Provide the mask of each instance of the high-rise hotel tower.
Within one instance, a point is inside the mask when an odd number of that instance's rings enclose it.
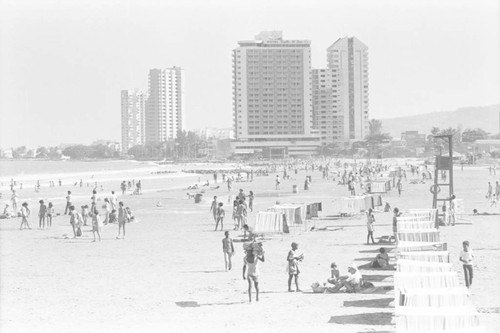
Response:
[[[341,126],[334,130],[338,133],[341,141],[348,142],[364,139],[368,133],[369,111],[368,57],[368,47],[355,37],[347,37],[339,39],[330,46],[327,50],[327,56],[328,68],[334,71],[337,76],[339,97],[339,116],[342,120]]]
[[[146,125],[145,138],[146,142],[163,142],[177,138],[177,131],[185,129],[185,91],[184,93],[185,77],[184,70],[178,67],[173,68],[157,69],[151,69],[149,73],[149,77],[148,81],[149,87],[148,91],[149,95],[146,105],[146,118],[145,116]]]
[[[121,128],[122,140],[122,152],[127,153],[130,148],[136,145],[141,145],[145,143],[145,105],[147,97],[143,91],[139,90],[121,90],[121,122],[122,130]]]
[[[267,157],[277,157],[314,154],[319,143],[319,137],[312,128],[311,69],[310,40],[284,40],[280,31],[266,31],[256,36],[254,40],[237,42],[240,46],[233,51],[233,121],[236,139],[235,144],[236,153],[261,153]]]

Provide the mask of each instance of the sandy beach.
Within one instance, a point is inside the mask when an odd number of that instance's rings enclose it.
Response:
[[[281,190],[274,190],[275,173],[265,176],[256,176],[253,182],[234,183],[232,193],[222,183],[219,189],[207,189],[199,205],[187,197],[185,188],[199,181],[213,180],[211,175],[183,174],[151,174],[150,168],[130,174],[136,179],[142,179],[144,193],[140,195],[125,195],[117,198],[131,208],[139,222],[128,224],[126,240],[117,240],[118,224],[104,226],[102,242],[92,243],[91,227],[84,227],[82,238],[71,239],[72,232],[68,216],[56,216],[51,229],[37,230],[38,199],[54,200],[56,212],[63,213],[65,191],[72,190],[76,207],[90,203],[91,187],[74,187],[72,183],[52,188],[44,187],[36,194],[31,186],[20,194],[20,201],[29,200],[32,213],[30,220],[33,230],[19,231],[20,218],[0,220],[0,331],[5,332],[252,332],[395,332],[394,311],[393,271],[362,270],[363,276],[377,287],[377,293],[361,294],[313,294],[310,285],[315,282],[324,283],[330,274],[330,263],[335,261],[343,274],[353,261],[360,267],[373,259],[381,245],[366,245],[366,217],[362,215],[338,219],[332,205],[332,198],[348,195],[347,188],[329,180],[323,180],[319,171],[301,170],[290,179],[282,181]],[[481,323],[490,332],[500,332],[500,297],[495,280],[500,271],[500,215],[472,216],[472,210],[500,214],[500,207],[490,207],[484,197],[488,181],[495,183],[500,176],[490,176],[487,167],[455,168],[455,195],[465,201],[465,214],[454,227],[441,227],[441,239],[447,242],[454,266],[463,284],[463,272],[458,258],[463,240],[468,239],[475,254],[474,283],[470,290],[472,302],[479,310]],[[283,203],[320,201],[324,206],[319,218],[307,221],[307,225],[283,235],[266,235],[263,240],[266,261],[260,266],[260,301],[248,303],[247,282],[242,279],[243,250],[240,231],[230,231],[236,248],[233,271],[225,272],[221,241],[224,232],[214,232],[214,222],[209,210],[212,197],[216,195],[223,200],[226,210],[225,231],[233,228],[227,197],[236,195],[240,188],[255,193],[254,212],[266,210],[277,201]],[[411,172],[399,198],[395,190],[383,195],[383,201],[403,211],[413,208],[431,208],[432,198],[428,184],[410,184]],[[299,243],[299,252],[306,255],[301,267],[300,281],[302,293],[287,293],[286,257],[292,241]],[[392,233],[392,213],[375,212],[375,239]],[[113,190],[119,193],[120,175],[104,174],[98,176],[104,190],[98,194],[102,199]],[[302,191],[306,175],[312,176],[311,190]],[[292,194],[292,185],[298,185],[300,193]],[[189,167],[195,169],[218,167],[205,165]],[[7,200],[8,191],[3,189],[2,203]],[[391,250],[394,245],[382,245]]]

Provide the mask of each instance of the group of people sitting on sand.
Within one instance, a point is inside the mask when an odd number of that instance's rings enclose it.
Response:
[[[331,274],[326,283],[321,284],[316,282],[311,285],[312,288],[315,293],[336,293],[344,291],[348,293],[353,293],[361,291],[363,289],[375,287],[372,283],[364,279],[358,267],[354,263],[348,266],[346,275],[341,275],[340,271],[335,262],[331,263],[331,264]],[[386,248],[380,248],[376,257],[367,265],[371,268],[380,269],[393,269],[389,262],[389,257],[385,249]]]

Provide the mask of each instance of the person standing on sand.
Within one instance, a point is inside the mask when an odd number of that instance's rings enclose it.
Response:
[[[291,249],[288,254],[287,258],[288,264],[288,275],[289,273],[288,282],[288,292],[294,292],[291,288],[292,279],[295,279],[296,291],[299,292],[301,291],[299,287],[299,277],[300,271],[298,262],[303,260],[303,254],[297,256],[296,252],[298,249],[298,243],[292,242],[291,245]]]
[[[221,224],[221,231],[223,231],[223,221],[225,216],[225,212],[223,208],[223,204],[221,201],[219,204],[218,202],[218,207],[214,210],[216,210],[216,223],[215,230],[216,232],[218,227],[219,221]]]
[[[72,205],[71,191],[67,191],[66,201],[66,205],[64,215],[67,215],[69,212],[70,208]]]
[[[38,218],[39,216],[39,229],[44,229],[45,227],[45,223],[47,211],[47,206],[45,205],[43,200],[40,200],[39,203],[40,204]]]
[[[394,238],[394,242],[397,243],[397,218],[401,215],[398,208],[396,206],[393,211],[393,228]]]
[[[103,226],[101,218],[97,209],[93,209],[95,210],[91,213],[92,221],[92,228],[93,236],[94,238],[92,242],[96,242],[96,232],[97,234],[99,239],[99,243],[101,241],[101,237],[100,233],[102,232],[102,226]]]
[[[111,195],[109,199],[110,201],[111,206],[111,210],[116,209],[117,203],[117,199],[116,195],[114,191],[111,191]]]
[[[500,194],[500,185],[498,181],[496,181],[495,189],[495,193],[497,197],[498,198]]]
[[[92,192],[91,200],[91,204],[90,211],[93,212],[96,207],[97,196],[96,195],[97,192],[94,189]]]
[[[77,218],[77,214],[74,206],[70,206],[69,209],[70,223],[72,227],[74,235],[73,238],[76,238],[77,236],[76,232]]]
[[[108,198],[105,198],[104,201],[104,205],[103,205],[105,216],[105,220],[104,218],[103,224],[106,225],[109,223],[109,216],[111,212],[111,205]]]
[[[252,213],[253,211],[253,204],[254,196],[253,191],[249,191],[248,200],[249,198],[249,203],[248,207]]]
[[[217,211],[218,207],[217,196],[214,196],[211,204],[210,211],[213,215],[214,221],[217,222]]]
[[[122,192],[122,196],[124,196],[126,192],[127,189],[127,185],[125,181],[122,181],[121,186],[120,184],[120,188]]]
[[[244,258],[243,273],[243,280],[248,279],[248,288],[249,302],[251,302],[251,298],[252,280],[256,291],[256,301],[259,301],[259,286],[258,288],[259,279],[258,260],[264,262],[264,255],[255,255],[252,248],[248,249]]]
[[[400,198],[402,190],[402,185],[401,178],[399,178],[397,182],[396,186],[398,193],[398,194]]]
[[[275,184],[276,182],[275,187],[276,190],[280,190],[280,177],[278,174],[276,177]]]
[[[123,238],[121,239],[125,239],[125,223],[127,222],[128,218],[128,214],[124,206],[123,202],[120,201],[119,203],[118,214],[118,220],[119,228],[118,235],[116,238],[116,239],[120,239],[120,234],[123,227]]]
[[[17,198],[18,198],[15,190],[12,190],[11,203],[12,201],[12,208],[15,216],[17,216]]]
[[[232,263],[231,259],[234,254],[234,247],[232,239],[229,236],[229,231],[225,231],[225,236],[222,240],[223,254],[224,252],[225,268],[226,272],[232,268]]]
[[[29,217],[31,212],[29,208],[28,207],[28,203],[24,202],[22,205],[21,212],[22,222],[21,220],[20,230],[24,229],[23,228],[24,223],[25,224],[27,228],[31,230],[28,220]]]
[[[375,219],[373,213],[373,209],[371,208],[370,207],[367,213],[367,228],[368,232],[367,237],[367,245],[369,245],[369,241],[371,237],[372,243],[373,244],[375,244],[373,237],[374,226],[373,225],[375,221]]]
[[[468,288],[470,288],[473,278],[473,260],[472,260],[474,257],[472,249],[470,249],[470,244],[467,240],[463,242],[463,251],[461,252],[459,260],[463,263],[464,276],[467,289]]]
[[[50,228],[51,228],[52,224],[52,219],[55,212],[55,210],[52,203],[50,202],[48,203],[47,214],[47,227]]]
[[[217,174],[215,171],[213,175],[214,182],[216,185],[218,181],[217,180]]]
[[[227,186],[229,193],[232,189],[232,179],[231,177],[227,177]]]

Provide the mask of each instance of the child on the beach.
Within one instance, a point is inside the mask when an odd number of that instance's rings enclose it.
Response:
[[[116,223],[117,221],[117,216],[116,209],[113,209],[109,215],[109,223]]]
[[[84,205],[82,206],[81,207],[81,213],[83,220],[83,225],[86,226],[87,226],[87,220],[89,215],[88,206],[89,205]]]
[[[257,264],[259,260],[264,262],[264,255],[258,255],[254,254],[253,248],[249,248],[246,253],[246,255],[244,258],[243,275],[243,279],[248,279],[248,289],[249,301],[251,302],[252,299],[251,295],[252,285],[252,280],[256,291],[256,301],[259,301],[259,289],[258,285],[259,281],[259,272]]]
[[[473,257],[474,257],[472,249],[470,248],[470,244],[467,240],[463,242],[463,250],[460,255],[460,260],[463,264],[464,276],[467,289],[471,286],[473,278]]]
[[[52,219],[55,212],[54,206],[53,206],[52,202],[49,202],[47,210],[47,227],[49,227],[49,229],[52,225]]]
[[[328,280],[328,284],[329,283],[336,285],[337,284],[340,277],[340,271],[337,266],[335,262],[331,263],[331,276]]]
[[[223,221],[225,216],[225,212],[223,208],[223,204],[221,201],[219,204],[218,202],[218,206],[216,209],[216,223],[215,230],[216,232],[219,224],[220,221],[221,225],[221,232],[223,229]]]
[[[225,264],[225,269],[226,271],[231,270],[232,266],[231,258],[234,254],[234,247],[232,239],[229,236],[229,231],[225,231],[225,236],[222,240],[223,249]]]
[[[28,221],[28,217],[29,217],[31,212],[29,208],[28,207],[28,203],[24,202],[22,205],[21,212],[22,222],[21,220],[20,230],[24,229],[23,228],[23,225],[26,225],[27,228],[31,230],[31,228]]]
[[[497,207],[498,198],[496,194],[494,194],[496,193],[492,194],[492,200],[490,206],[491,207]]]
[[[66,202],[66,206],[65,208],[64,215],[68,214],[71,206],[72,205],[71,202],[72,198],[71,197],[71,191],[67,191]]]
[[[45,227],[45,223],[47,211],[47,206],[45,205],[43,200],[40,200],[39,203],[40,204],[38,218],[39,216],[39,229],[44,229]]]
[[[383,247],[379,249],[379,255],[378,253],[375,259],[372,263],[372,267],[375,268],[380,268],[385,269],[389,268],[389,257],[386,251]]]
[[[94,238],[92,242],[96,242],[96,232],[97,234],[100,242],[101,240],[101,236],[100,234],[102,230],[102,226],[103,226],[101,218],[97,209],[94,209],[93,213],[91,214],[92,218],[92,228],[93,236]]]

